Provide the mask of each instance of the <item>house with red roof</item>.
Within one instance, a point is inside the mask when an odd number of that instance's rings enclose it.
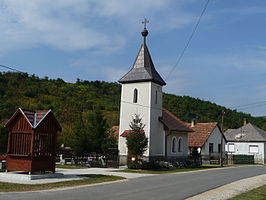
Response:
[[[194,132],[190,132],[188,135],[188,139],[189,147],[191,150],[193,147],[198,148],[198,152],[202,155],[203,161],[205,160],[208,161],[214,159],[219,159],[220,157],[221,149],[223,153],[224,152],[224,148],[226,141],[225,137],[222,132],[217,122],[202,123],[198,123],[194,120],[193,119],[191,123],[186,123],[186,125],[191,127],[192,128]]]
[[[146,39],[148,32],[146,25],[141,33],[143,37],[143,42],[133,65],[129,71],[118,81],[122,86],[120,108],[120,119],[118,135],[119,142],[118,142],[120,165],[124,165],[127,163],[128,151],[126,143],[126,135],[131,133],[131,130],[129,126],[133,116],[139,115],[145,125],[143,132],[148,139],[148,147],[143,156],[147,160],[160,158],[161,159],[182,159],[188,157],[188,134],[194,131],[169,111],[162,107],[162,89],[166,84],[165,82],[155,68],[146,43]],[[145,19],[144,24],[147,22]]]

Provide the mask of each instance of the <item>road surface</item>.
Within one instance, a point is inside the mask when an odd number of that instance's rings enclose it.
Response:
[[[163,175],[143,177],[133,179],[123,182],[119,182],[108,184],[97,185],[79,188],[64,190],[43,191],[35,192],[11,193],[0,193],[0,199],[9,200],[7,199],[26,200],[81,200],[140,200],[144,199],[155,200],[171,200],[184,199],[214,188],[245,178],[259,175],[266,174],[266,166],[244,166],[246,167],[227,168],[203,171],[199,171],[188,173],[179,173]]]

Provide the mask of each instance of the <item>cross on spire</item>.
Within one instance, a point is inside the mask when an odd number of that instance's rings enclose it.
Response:
[[[150,22],[145,18],[143,22],[142,20],[142,24],[144,24],[144,29],[146,29],[146,24]]]
[[[146,37],[148,34],[148,30],[146,28],[146,24],[150,22],[145,18],[143,22],[142,20],[142,24],[144,24],[144,28],[142,32],[141,33],[144,39],[144,41],[143,41],[146,46]]]

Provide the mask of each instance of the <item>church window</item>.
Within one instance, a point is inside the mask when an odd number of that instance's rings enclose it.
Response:
[[[172,146],[171,150],[172,148],[172,153],[176,153],[176,143],[177,145],[176,137],[173,137],[172,140]]]
[[[133,103],[137,103],[138,101],[138,91],[135,87],[133,97]]]
[[[178,152],[182,152],[183,150],[183,141],[182,137],[179,137],[178,142]]]

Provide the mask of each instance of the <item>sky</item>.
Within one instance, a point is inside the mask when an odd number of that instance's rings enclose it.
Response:
[[[208,101],[257,116],[266,116],[266,37],[266,2],[259,0],[211,0],[191,42],[180,62],[168,77],[190,36],[207,0],[100,0],[0,0],[0,64],[12,67],[24,72],[42,77],[47,76],[53,79],[61,78],[68,82],[75,82],[77,78],[84,80],[98,80],[116,82],[131,68],[138,51],[142,42],[141,32],[143,28],[141,21],[146,17],[149,21],[147,27],[149,34],[147,38],[147,44],[157,70],[168,84],[163,88],[164,92],[182,96],[186,95]],[[250,103],[252,106],[242,106]],[[7,71],[3,67],[0,71]]]

